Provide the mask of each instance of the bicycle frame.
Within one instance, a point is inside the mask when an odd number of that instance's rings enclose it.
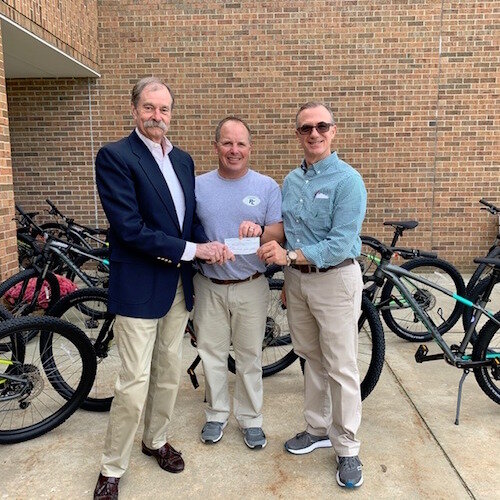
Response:
[[[49,236],[49,240],[47,243],[47,251],[54,253],[88,286],[95,286],[86,276],[66,255],[62,250],[68,250],[81,256],[84,256],[103,264],[109,268],[109,259],[101,259],[95,256],[66,243],[55,240]],[[48,269],[49,264],[47,260],[46,268]]]
[[[378,269],[392,282],[403,296],[419,319],[424,325],[445,355],[446,361],[458,368],[472,368],[476,366],[482,366],[490,363],[492,361],[472,361],[469,356],[465,356],[465,348],[469,343],[473,333],[474,329],[482,314],[486,315],[492,320],[500,326],[500,322],[494,317],[494,314],[482,307],[426,279],[412,273],[398,266],[388,264],[383,267]],[[461,303],[478,311],[473,321],[466,332],[458,350],[458,357],[452,350],[440,334],[432,320],[416,301],[409,290],[400,277],[407,278],[411,280],[417,281],[441,292]],[[487,359],[500,358],[500,354],[490,354]]]

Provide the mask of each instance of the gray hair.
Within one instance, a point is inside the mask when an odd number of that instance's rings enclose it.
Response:
[[[300,113],[306,109],[309,109],[319,107],[324,107],[330,114],[333,125],[335,122],[333,111],[331,107],[327,104],[323,102],[315,101],[311,101],[302,105],[299,109],[296,115],[295,121],[296,123],[296,127],[300,126],[299,125],[298,120]]]
[[[222,127],[226,122],[233,121],[241,123],[247,130],[249,139],[249,142],[252,143],[252,140],[251,131],[247,123],[242,119],[238,117],[234,116],[228,116],[220,121],[217,126],[215,132],[215,142],[219,142],[221,133],[221,129]]]
[[[171,109],[175,108],[174,107],[174,95],[172,91],[168,85],[161,79],[157,77],[146,77],[139,80],[134,86],[132,90],[131,97],[131,102],[136,109],[142,92],[147,86],[154,85],[153,90],[156,90],[160,87],[165,87],[168,91],[172,99]]]

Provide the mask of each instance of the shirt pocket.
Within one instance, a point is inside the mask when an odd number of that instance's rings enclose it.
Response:
[[[312,201],[311,211],[311,215],[310,226],[314,228],[315,227],[323,229],[326,228],[330,228],[332,220],[331,213],[330,203],[330,199],[316,198]]]

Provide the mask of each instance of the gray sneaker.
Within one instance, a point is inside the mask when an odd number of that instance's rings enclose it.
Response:
[[[250,428],[241,429],[244,435],[244,441],[247,446],[252,449],[261,449],[265,447],[267,443],[266,437],[261,427],[252,427]]]
[[[363,482],[362,464],[358,456],[352,457],[337,457],[338,466],[336,476],[337,481],[340,486],[350,488],[360,487]]]
[[[227,421],[223,423],[214,421],[208,421],[204,426],[201,433],[201,442],[208,444],[213,444],[217,442],[222,438],[223,434],[223,429],[227,426]]]
[[[330,439],[326,436],[315,436],[305,431],[298,434],[293,438],[287,441],[284,446],[287,451],[293,454],[300,455],[309,453],[318,448],[328,448],[332,447]]]

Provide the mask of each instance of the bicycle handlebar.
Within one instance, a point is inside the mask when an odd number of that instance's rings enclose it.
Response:
[[[486,207],[488,207],[484,209],[487,210],[492,214],[495,215],[500,213],[500,209],[498,208],[494,205],[488,202],[486,199],[483,198],[479,200],[479,204],[480,203]]]
[[[16,209],[22,217],[29,225],[32,229],[33,228],[38,235],[43,235],[44,233],[43,229],[35,223],[32,217],[22,209],[22,207],[16,203],[15,206]]]
[[[54,215],[58,215],[64,219],[66,218],[64,216],[50,199],[46,198],[46,200],[45,200],[49,205],[51,208],[52,209],[48,212]]]

